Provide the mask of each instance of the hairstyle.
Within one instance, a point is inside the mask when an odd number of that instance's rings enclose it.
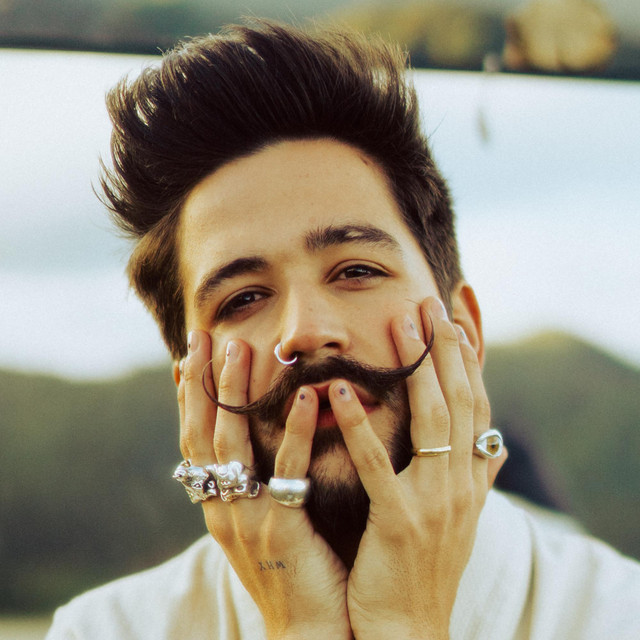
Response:
[[[323,29],[312,34],[291,26],[260,19],[250,24],[229,26],[219,34],[195,38],[179,45],[164,56],[160,65],[147,68],[132,82],[125,78],[107,94],[107,106],[113,125],[111,142],[112,168],[102,167],[101,183],[104,201],[120,228],[136,241],[127,267],[131,284],[156,319],[174,359],[186,355],[186,331],[177,242],[181,206],[192,189],[209,174],[234,159],[254,153],[269,144],[288,139],[332,138],[356,147],[377,161],[385,172],[404,219],[424,253],[446,305],[450,306],[450,293],[461,277],[451,206],[445,182],[435,166],[421,128],[415,90],[406,77],[406,56],[395,46],[338,29]]]

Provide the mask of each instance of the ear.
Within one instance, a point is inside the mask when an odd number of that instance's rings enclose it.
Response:
[[[475,350],[481,367],[484,365],[484,342],[480,309],[474,292],[471,286],[464,281],[460,281],[454,289],[452,295],[453,321],[464,329],[470,343]]]
[[[174,359],[172,367],[172,373],[174,382],[176,386],[177,387],[178,387],[181,379],[181,371],[180,373],[181,365],[180,367],[181,361],[175,361]]]

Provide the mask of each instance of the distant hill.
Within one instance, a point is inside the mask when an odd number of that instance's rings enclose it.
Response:
[[[549,480],[550,489],[556,489],[561,502],[593,533],[609,541],[628,554],[640,557],[640,510],[638,506],[638,492],[640,488],[640,371],[587,343],[562,333],[547,333],[521,343],[490,349],[487,359],[485,377],[495,423],[525,443],[538,455],[540,468]]]
[[[200,511],[187,501],[181,488],[169,477],[179,458],[175,391],[169,370],[148,370],[111,382],[79,384],[48,377],[0,371],[0,611],[49,609],[81,591],[106,580],[156,563],[180,550],[205,531]],[[640,371],[579,340],[563,334],[547,334],[525,342],[489,349],[485,376],[492,403],[495,424],[503,428],[513,452],[505,474],[507,486],[567,505],[587,528],[633,556],[640,557],[640,512],[636,506],[640,481]],[[516,444],[523,441],[535,453],[532,458]]]

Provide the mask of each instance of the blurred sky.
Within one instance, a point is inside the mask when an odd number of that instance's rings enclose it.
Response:
[[[640,365],[640,258],[637,251],[640,244],[640,83],[422,71],[416,74],[425,124],[438,161],[449,180],[456,207],[464,269],[480,300],[488,342],[512,340],[548,328],[560,328],[598,343],[633,364]],[[91,188],[96,182],[99,155],[108,156],[109,125],[104,106],[104,92],[126,72],[138,73],[147,60],[130,56],[0,50],[0,367],[49,372],[75,378],[97,378],[168,360],[154,324],[128,289],[123,273],[129,246],[115,235]]]

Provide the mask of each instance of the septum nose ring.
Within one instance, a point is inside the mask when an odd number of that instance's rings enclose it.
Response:
[[[274,350],[274,354],[276,358],[281,364],[286,365],[293,365],[298,359],[297,355],[293,356],[290,360],[287,360],[281,356],[281,343],[278,343]]]

